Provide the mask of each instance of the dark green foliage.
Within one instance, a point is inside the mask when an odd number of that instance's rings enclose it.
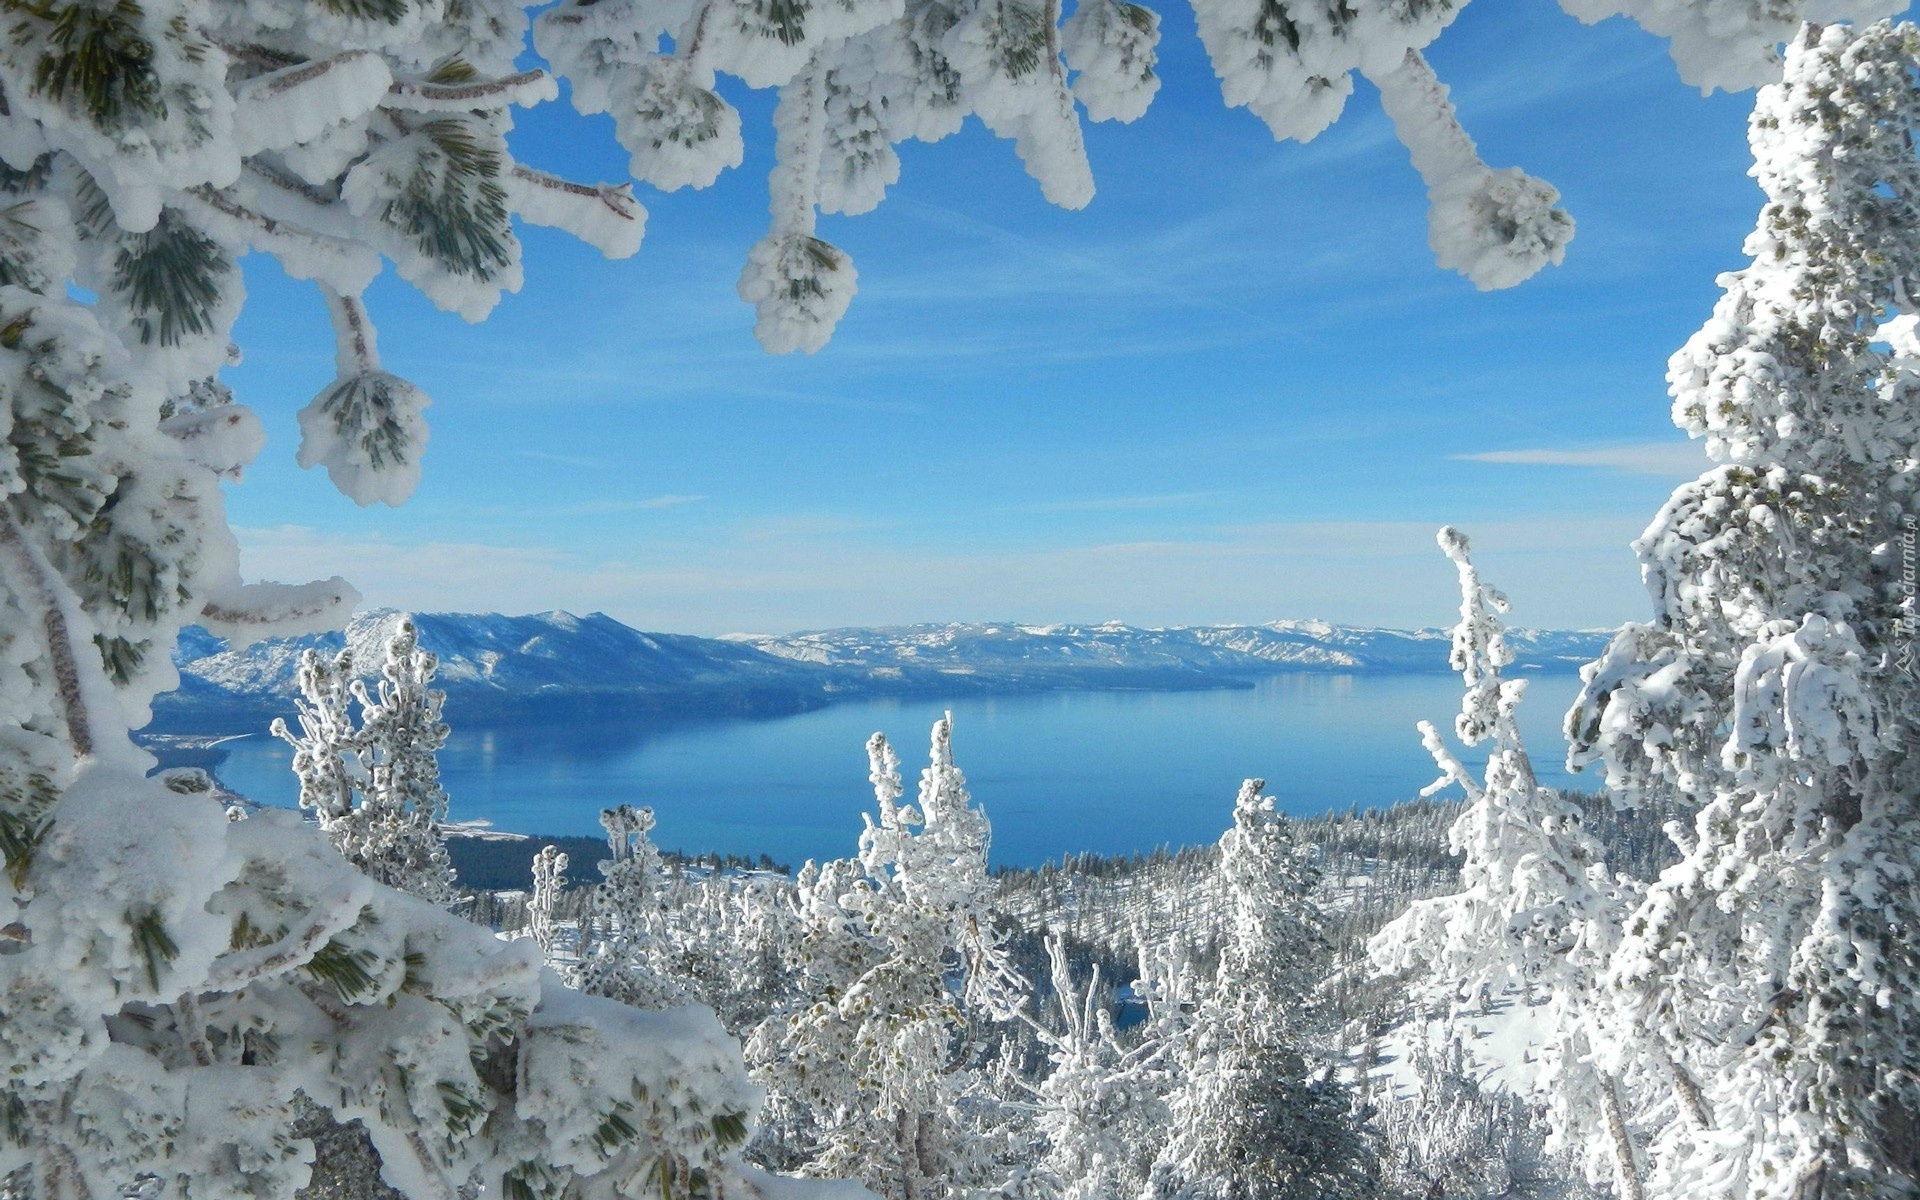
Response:
[[[810,236],[802,239],[802,251],[820,273],[831,273],[839,270],[844,262],[841,253],[829,243]],[[796,300],[811,297],[821,297],[825,293],[818,274],[809,273],[789,276],[787,283],[789,298]]]
[[[720,1113],[713,1118],[711,1124],[715,1136],[720,1145],[724,1147],[737,1146],[746,1140],[747,1128],[745,1115],[740,1113]]]
[[[338,15],[352,19],[396,24],[406,15],[409,5],[408,0],[313,0],[316,4]]]
[[[562,1168],[555,1168],[545,1163],[529,1160],[504,1173],[502,1183],[506,1200],[549,1200],[564,1193],[572,1173]]]
[[[760,14],[760,31],[770,34],[783,44],[791,46],[799,43],[805,36],[806,16],[811,6],[806,0],[767,0]]]
[[[94,641],[109,677],[117,684],[123,685],[137,677],[146,660],[151,643],[146,641],[133,641],[126,638],[115,636],[96,635]]]
[[[163,970],[178,956],[178,948],[167,931],[158,913],[149,909],[129,913],[126,918],[136,947],[142,955],[149,987],[156,990],[160,987]]]
[[[370,466],[375,469],[406,463],[410,439],[404,427],[396,417],[395,388],[409,386],[394,376],[382,372],[357,375],[337,381],[320,399],[319,408],[329,416],[340,436],[358,446]]]
[[[215,311],[220,304],[223,286],[236,268],[221,247],[189,224],[176,210],[166,209],[152,231],[122,236],[114,257],[111,286],[125,303],[142,345],[177,346],[187,335],[202,336],[215,332]]]
[[[51,827],[48,816],[58,798],[59,792],[51,777],[33,764],[25,754],[11,754],[0,770],[0,861],[11,884],[17,889],[23,887],[35,853]]]
[[[22,888],[39,845],[51,827],[50,821],[15,812],[0,809],[0,856],[10,883],[16,889]]]
[[[1000,44],[999,67],[1011,78],[1018,79],[1035,72],[1049,56],[1049,39],[1054,27],[1040,6],[1014,2],[1002,6],[1004,41]]]
[[[323,945],[301,969],[312,978],[331,987],[341,1000],[350,1002],[371,990],[375,982],[369,970],[375,960],[366,951],[351,949],[334,940]]]
[[[24,200],[0,209],[0,286],[17,286],[44,293],[51,284],[33,265],[29,248],[42,231],[34,221],[36,205],[30,200]]]
[[[471,82],[478,78],[478,73],[474,67],[463,59],[456,55],[445,59],[434,65],[425,78],[430,83],[444,85],[457,84]]]
[[[1289,50],[1298,52],[1302,39],[1300,29],[1281,0],[1262,0],[1260,11],[1253,28],[1254,34],[1263,46],[1272,47],[1279,41],[1284,40]],[[1263,68],[1271,65],[1272,57],[1262,52],[1258,60]]]
[[[506,839],[453,836],[447,839],[449,855],[463,887],[474,891],[523,890],[528,886],[532,860],[542,846],[552,845],[569,857],[565,879],[569,888],[588,888],[602,879],[598,864],[611,857],[606,837],[562,836]],[[768,871],[791,876],[791,868],[764,854],[754,857],[714,854],[695,856],[671,850],[662,850],[662,861],[671,867],[703,866],[712,871]]]
[[[41,40],[47,46],[34,71],[33,91],[70,106],[77,105],[100,130],[114,133],[142,118],[162,119],[168,114],[159,79],[153,67],[154,48],[142,31],[143,9],[133,0],[121,0],[109,5],[58,3],[53,0],[0,0],[16,18],[8,32],[18,44]]]
[[[638,1136],[638,1132],[626,1118],[626,1114],[632,1111],[628,1106],[618,1105],[614,1110],[604,1115],[593,1136],[594,1147],[603,1155],[611,1156]]]
[[[188,534],[166,522],[157,532],[157,546],[127,533],[114,518],[117,504],[126,494],[129,486],[123,481],[122,487],[100,507],[80,547],[79,588],[91,611],[97,601],[102,609],[111,608],[143,622],[152,622],[188,601],[188,595],[170,569],[171,563],[156,551],[177,551]]]
[[[504,169],[503,155],[495,147],[483,144],[463,118],[447,117],[421,123],[410,136],[419,141],[417,168],[401,189],[381,210],[381,220],[410,237],[421,250],[455,274],[489,277],[512,262],[512,237],[501,179]]]

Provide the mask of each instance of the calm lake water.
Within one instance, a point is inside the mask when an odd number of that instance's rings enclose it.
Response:
[[[1244,777],[1261,776],[1286,811],[1296,816],[1412,798],[1436,773],[1413,726],[1424,717],[1449,734],[1461,691],[1454,676],[1301,676],[1272,678],[1251,690],[1177,693],[1086,693],[933,701],[857,701],[787,718],[689,723],[586,720],[492,729],[456,726],[440,761],[454,819],[484,818],[503,830],[542,834],[598,833],[597,811],[624,802],[655,807],[657,844],[690,852],[765,853],[789,863],[852,855],[871,799],[864,745],[870,732],[881,730],[895,743],[910,798],[927,753],[929,727],[946,706],[955,712],[955,759],[994,826],[993,861],[1027,866],[1071,852],[1122,853],[1214,841],[1228,822],[1237,785]],[[1592,787],[1564,773],[1559,722],[1578,685],[1573,674],[1532,675],[1521,722],[1543,784]],[[226,786],[264,803],[293,806],[297,794],[287,745],[264,735],[223,744],[229,755],[215,770]]]

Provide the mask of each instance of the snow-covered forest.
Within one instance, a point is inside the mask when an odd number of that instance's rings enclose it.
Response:
[[[1439,532],[1462,594],[1450,652],[1464,692],[1454,720],[1418,731],[1454,801],[1296,828],[1256,779],[1224,798],[1215,848],[997,877],[987,870],[988,818],[964,780],[965,724],[937,723],[916,789],[885,738],[868,744],[873,810],[849,856],[784,874],[668,867],[646,808],[611,809],[601,881],[568,889],[558,851],[538,854],[522,901],[459,894],[435,757],[448,733],[432,655],[403,628],[369,688],[347,663],[309,658],[287,703],[302,811],[226,807],[196,773],[159,773],[135,742],[189,625],[236,644],[342,625],[359,600],[348,581],[244,582],[224,492],[263,448],[260,418],[223,383],[249,253],[320,289],[334,325],[338,375],[300,412],[300,455],[359,505],[403,503],[419,484],[427,395],[382,366],[365,289],[386,264],[436,306],[477,322],[523,280],[515,221],[560,228],[614,258],[637,252],[646,215],[629,183],[577,183],[513,158],[504,137],[517,109],[557,100],[611,119],[635,180],[663,191],[703,187],[742,162],[749,129],[722,89],[774,89],[770,231],[746,248],[738,289],[769,352],[821,351],[855,294],[851,259],[818,236],[817,214],[867,212],[900,176],[899,142],[941,140],[973,115],[1012,147],[1049,202],[1079,208],[1093,194],[1080,121],[1134,120],[1156,95],[1157,14],[1111,0],[562,0],[535,13],[509,0],[8,0],[0,6],[0,592],[0,856],[0,1191],[19,1200],[406,1195],[412,1200],[751,1196],[1293,1198],[1609,1195],[1625,1200],[1826,1200],[1920,1196],[1920,683],[1913,565],[1920,398],[1920,33],[1880,0],[1563,0],[1585,22],[1622,14],[1669,42],[1678,76],[1699,89],[1754,89],[1749,144],[1766,203],[1713,312],[1668,364],[1673,418],[1715,464],[1675,490],[1635,545],[1651,606],[1588,666],[1565,728],[1596,797],[1541,788],[1519,729],[1505,597],[1479,576],[1464,533]],[[1565,256],[1575,227],[1550,183],[1483,161],[1425,55],[1458,4],[1194,0],[1194,19],[1228,106],[1249,108],[1279,139],[1309,140],[1338,120],[1359,75],[1371,82],[1428,193],[1433,258],[1483,289],[1514,287]]]

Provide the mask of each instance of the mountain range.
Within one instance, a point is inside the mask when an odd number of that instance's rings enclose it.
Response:
[[[732,635],[716,638],[641,632],[599,612],[583,616],[557,611],[537,615],[413,614],[423,646],[437,654],[449,712],[462,721],[638,714],[769,715],[805,711],[843,698],[1077,690],[1187,690],[1243,687],[1282,673],[1438,673],[1448,671],[1448,631],[1353,628],[1316,621],[1281,621],[1260,625],[1142,628],[1113,623],[1095,625],[986,623],[838,629],[781,635]],[[196,628],[183,636],[177,657],[183,685],[155,705],[156,732],[258,731],[275,715],[290,715],[301,652],[350,650],[362,673],[375,673],[401,613],[384,610],[355,615],[344,633],[271,640],[237,652]],[[1609,632],[1514,629],[1506,636],[1521,670],[1568,670],[1597,656]]]

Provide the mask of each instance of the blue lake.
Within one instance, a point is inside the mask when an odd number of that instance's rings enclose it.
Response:
[[[624,802],[655,807],[657,844],[693,853],[767,854],[787,863],[852,855],[871,799],[864,746],[869,733],[883,730],[897,747],[909,796],[926,757],[930,725],[947,706],[955,711],[955,760],[994,826],[993,861],[1028,866],[1078,850],[1114,854],[1214,841],[1229,820],[1233,796],[1242,778],[1261,776],[1287,813],[1302,815],[1409,800],[1437,774],[1414,729],[1425,718],[1449,734],[1461,691],[1454,676],[1293,676],[1273,678],[1250,690],[1171,693],[1066,693],[937,701],[856,701],[786,718],[678,723],[660,720],[465,727],[449,712],[455,732],[440,759],[454,819],[485,819],[504,830],[543,834],[598,833],[597,811]],[[1593,781],[1565,773],[1559,723],[1579,684],[1571,673],[1532,675],[1521,720],[1543,784],[1594,787]],[[293,806],[297,792],[287,745],[264,735],[224,743],[228,756],[215,770],[226,786],[264,803]],[[1461,754],[1476,766],[1484,755]]]

